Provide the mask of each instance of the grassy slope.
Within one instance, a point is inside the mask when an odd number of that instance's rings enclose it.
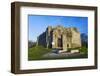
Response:
[[[28,56],[28,60],[36,60],[41,59],[42,55],[43,55],[51,51],[51,49],[48,49],[41,46],[37,46],[35,47],[29,48]]]
[[[46,60],[50,59],[48,60],[55,59],[71,59],[84,58],[88,58],[86,57],[88,56],[86,52],[84,55],[75,57],[68,57],[54,58],[42,58],[43,55],[51,51],[53,49],[48,49],[41,46],[37,46],[35,47],[29,48],[28,55],[28,60]],[[84,50],[87,50],[83,48],[79,50],[81,51],[79,52],[84,52]]]

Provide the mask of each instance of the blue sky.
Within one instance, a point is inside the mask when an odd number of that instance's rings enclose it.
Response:
[[[29,40],[36,41],[37,40],[37,36],[38,36],[45,31],[48,26],[50,26],[54,27],[58,25],[60,25],[64,27],[75,27],[82,33],[83,33],[87,34],[88,32],[88,17],[82,17],[68,16],[57,16],[43,15],[29,15],[28,18],[28,22],[29,30],[28,28],[29,34]]]

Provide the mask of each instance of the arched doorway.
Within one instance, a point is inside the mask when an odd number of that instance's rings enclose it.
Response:
[[[62,35],[61,38],[58,38],[58,47],[62,49]]]

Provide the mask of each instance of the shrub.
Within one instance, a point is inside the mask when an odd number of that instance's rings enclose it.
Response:
[[[88,49],[85,47],[81,47],[79,50],[81,53],[88,54]]]

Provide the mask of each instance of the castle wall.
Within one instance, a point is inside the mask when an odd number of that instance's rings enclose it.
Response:
[[[38,38],[38,45],[42,46],[47,47],[46,40],[46,32],[43,32]]]
[[[61,26],[58,26],[54,28],[50,27],[48,27],[46,31],[42,34],[39,36],[38,44],[41,45],[42,45],[48,48],[56,48],[66,50],[69,48],[72,48],[81,47],[81,39],[79,31],[75,28],[65,28]]]
[[[81,47],[81,40],[80,33],[75,31],[76,30],[72,30],[72,48]]]

